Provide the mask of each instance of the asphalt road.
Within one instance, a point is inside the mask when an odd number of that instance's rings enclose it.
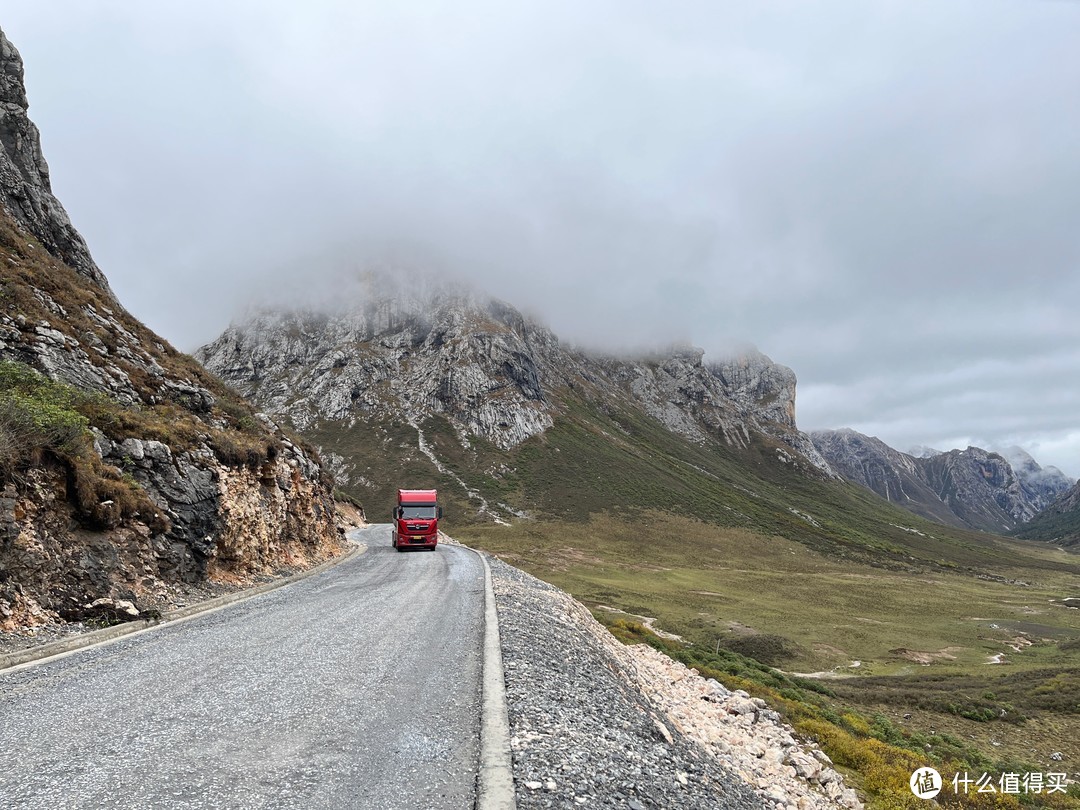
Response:
[[[484,593],[484,568],[475,553],[443,544],[434,552],[397,553],[389,545],[389,526],[374,526],[358,537],[369,550],[323,573],[182,624],[171,625],[18,672],[0,675],[0,808],[303,808],[368,809],[473,808],[477,767]]]

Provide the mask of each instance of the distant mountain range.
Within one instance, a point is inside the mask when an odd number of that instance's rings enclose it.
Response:
[[[944,524],[997,533],[1009,533],[1028,523],[1075,483],[1055,467],[1042,467],[1022,448],[1012,447],[999,453],[975,447],[942,452],[920,447],[909,453],[897,451],[875,437],[866,436],[850,429],[810,432],[813,443],[831,466],[846,478],[917,514]]]

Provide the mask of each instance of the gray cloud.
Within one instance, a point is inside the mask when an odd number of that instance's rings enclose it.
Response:
[[[1021,444],[1039,460],[1080,475],[1080,361],[1076,306],[1080,299],[1080,235],[1073,221],[1080,206],[1080,111],[1073,99],[1080,82],[1080,5],[1061,2],[847,2],[659,5],[646,2],[514,3],[191,2],[179,5],[54,0],[47,15],[29,3],[15,4],[0,22],[26,59],[29,95],[58,191],[119,295],[135,313],[184,349],[212,339],[248,301],[294,296],[298,286],[332,287],[337,275],[388,261],[461,277],[542,316],[564,338],[586,345],[634,349],[681,338],[715,352],[735,341],[751,341],[800,375],[800,423],[807,428],[853,426],[896,445]]]

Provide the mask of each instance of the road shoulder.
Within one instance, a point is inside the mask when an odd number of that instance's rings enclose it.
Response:
[[[52,642],[5,654],[0,656],[0,672],[13,672],[48,661],[61,658],[78,651],[188,620],[243,602],[255,596],[275,590],[316,575],[366,551],[366,546],[355,545],[338,556],[292,575],[226,594],[215,598],[163,612],[159,618],[141,619],[95,630],[90,630]]]

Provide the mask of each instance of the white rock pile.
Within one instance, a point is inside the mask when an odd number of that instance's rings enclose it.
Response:
[[[703,745],[707,751],[733,770],[774,807],[801,810],[840,807],[859,810],[863,807],[854,790],[845,787],[843,777],[834,769],[828,756],[814,745],[796,741],[790,727],[781,722],[779,714],[769,709],[764,699],[751,697],[742,689],[732,692],[713,679],[708,679],[647,645],[637,645],[620,649],[634,657],[639,688],[661,709],[680,732]]]

